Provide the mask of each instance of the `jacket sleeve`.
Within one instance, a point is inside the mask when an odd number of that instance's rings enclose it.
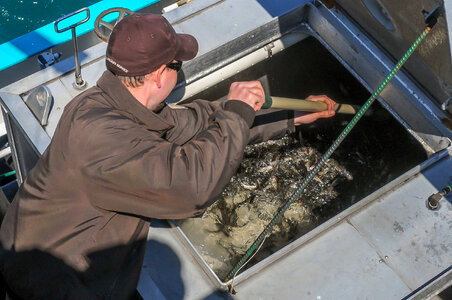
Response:
[[[206,121],[212,112],[219,109],[225,109],[225,105],[228,101],[210,101],[196,100],[189,104],[176,108],[166,107],[162,112],[163,117],[167,119],[172,123],[178,125],[167,133],[166,138],[171,141],[182,144],[196,135],[200,131],[205,129],[208,123]],[[278,139],[287,134],[295,131],[293,116],[293,111],[270,109],[263,109],[257,112],[250,133],[250,138],[248,142],[250,144],[266,141],[272,139]]]
[[[293,111],[272,109],[263,109],[258,111],[254,120],[250,133],[250,138],[248,142],[250,144],[266,141],[272,139],[278,139],[284,136],[289,133],[295,132],[294,119],[294,115]]]
[[[170,142],[127,118],[113,114],[105,114],[100,118],[88,122],[79,129],[89,133],[87,140],[79,141],[78,149],[83,149],[83,161],[79,167],[88,187],[86,193],[92,203],[102,209],[153,218],[184,218],[202,214],[211,203],[217,199],[239,165],[243,155],[243,151],[249,139],[249,126],[245,119],[233,112],[220,109],[213,112],[204,123],[194,130],[186,128],[196,136],[182,145],[178,143]]]
[[[189,104],[172,106],[167,106],[158,114],[170,123],[175,126],[166,133],[165,138],[169,141],[180,144],[184,144],[209,126],[209,117],[214,111],[224,108],[217,102],[213,102],[202,100],[195,100]]]

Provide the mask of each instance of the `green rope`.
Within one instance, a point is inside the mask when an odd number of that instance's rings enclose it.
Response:
[[[284,213],[290,206],[300,195],[307,185],[314,177],[320,169],[349,133],[364,114],[389,82],[395,75],[415,50],[420,43],[426,36],[430,32],[431,28],[427,27],[423,32],[416,40],[394,68],[356,114],[339,136],[330,147],[317,164],[310,172],[301,184],[297,188],[291,197],[286,202],[255,241],[246,252],[246,253],[225,278],[222,282],[228,282],[237,272],[264,239],[271,231],[274,225],[280,220]]]
[[[16,171],[14,170],[9,172],[8,172],[0,175],[0,178],[7,177],[11,176],[16,174]]]

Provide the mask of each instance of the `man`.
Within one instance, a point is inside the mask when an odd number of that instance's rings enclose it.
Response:
[[[142,263],[150,218],[172,219],[199,216],[217,199],[239,165],[245,147],[251,139],[255,142],[283,135],[293,129],[293,125],[310,122],[320,117],[332,117],[334,101],[324,96],[316,96],[311,99],[328,103],[330,111],[283,119],[268,126],[255,127],[250,131],[255,115],[264,102],[264,92],[259,82],[240,82],[231,85],[228,101],[218,103],[195,101],[181,109],[172,109],[164,105],[164,101],[175,86],[181,61],[195,58],[198,47],[195,37],[177,33],[162,16],[146,14],[133,14],[120,21],[111,34],[106,53],[107,70],[96,85],[75,98],[66,106],[50,145],[22,185],[5,217],[0,233],[0,239],[3,248],[1,270],[4,278],[13,293],[24,299],[131,299],[134,295]]]

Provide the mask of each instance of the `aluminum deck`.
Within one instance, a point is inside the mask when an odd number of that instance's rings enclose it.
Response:
[[[419,297],[428,293],[427,288],[434,286],[436,291],[445,288],[452,279],[452,196],[441,202],[441,208],[436,211],[428,211],[424,203],[427,197],[452,181],[452,150],[449,139],[441,134],[443,128],[437,129],[440,123],[433,120],[434,125],[428,135],[440,149],[425,162],[398,178],[278,252],[272,257],[252,267],[247,272],[246,278],[238,276],[237,294],[233,296],[219,291],[217,286],[205,274],[166,221],[153,220],[148,235],[148,247],[138,289],[144,299],[363,299],[395,299]],[[221,46],[272,22],[278,21],[277,17],[310,1],[287,1],[283,4],[273,5],[272,1],[238,0],[207,0],[193,2],[165,15],[178,31],[196,35],[201,46],[198,57],[207,56]],[[64,107],[79,91],[73,88],[73,60],[67,59],[57,65],[34,74],[2,89],[1,99],[6,103],[9,114],[21,123],[33,146],[42,154],[50,141]],[[45,84],[52,92],[55,102],[47,127],[43,129],[17,98],[40,84]],[[93,85],[105,69],[104,56],[106,44],[99,44],[83,52],[82,60],[82,74],[89,87]],[[430,108],[428,100],[420,91],[415,96],[421,98],[426,108]],[[379,77],[363,84],[371,88]],[[228,22],[215,22],[219,16],[226,17]],[[398,91],[404,88],[399,85],[390,87]],[[342,56],[343,62],[347,64],[347,56]],[[255,35],[248,35],[248,39],[253,39]],[[399,77],[399,82],[406,77]]]

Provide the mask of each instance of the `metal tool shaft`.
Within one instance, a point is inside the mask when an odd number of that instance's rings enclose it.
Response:
[[[72,35],[74,52],[75,64],[75,72],[76,84],[77,86],[81,86],[84,84],[84,80],[82,78],[81,74],[81,70],[80,63],[78,55],[78,49],[77,38],[76,34],[75,27],[72,27],[71,29]]]

